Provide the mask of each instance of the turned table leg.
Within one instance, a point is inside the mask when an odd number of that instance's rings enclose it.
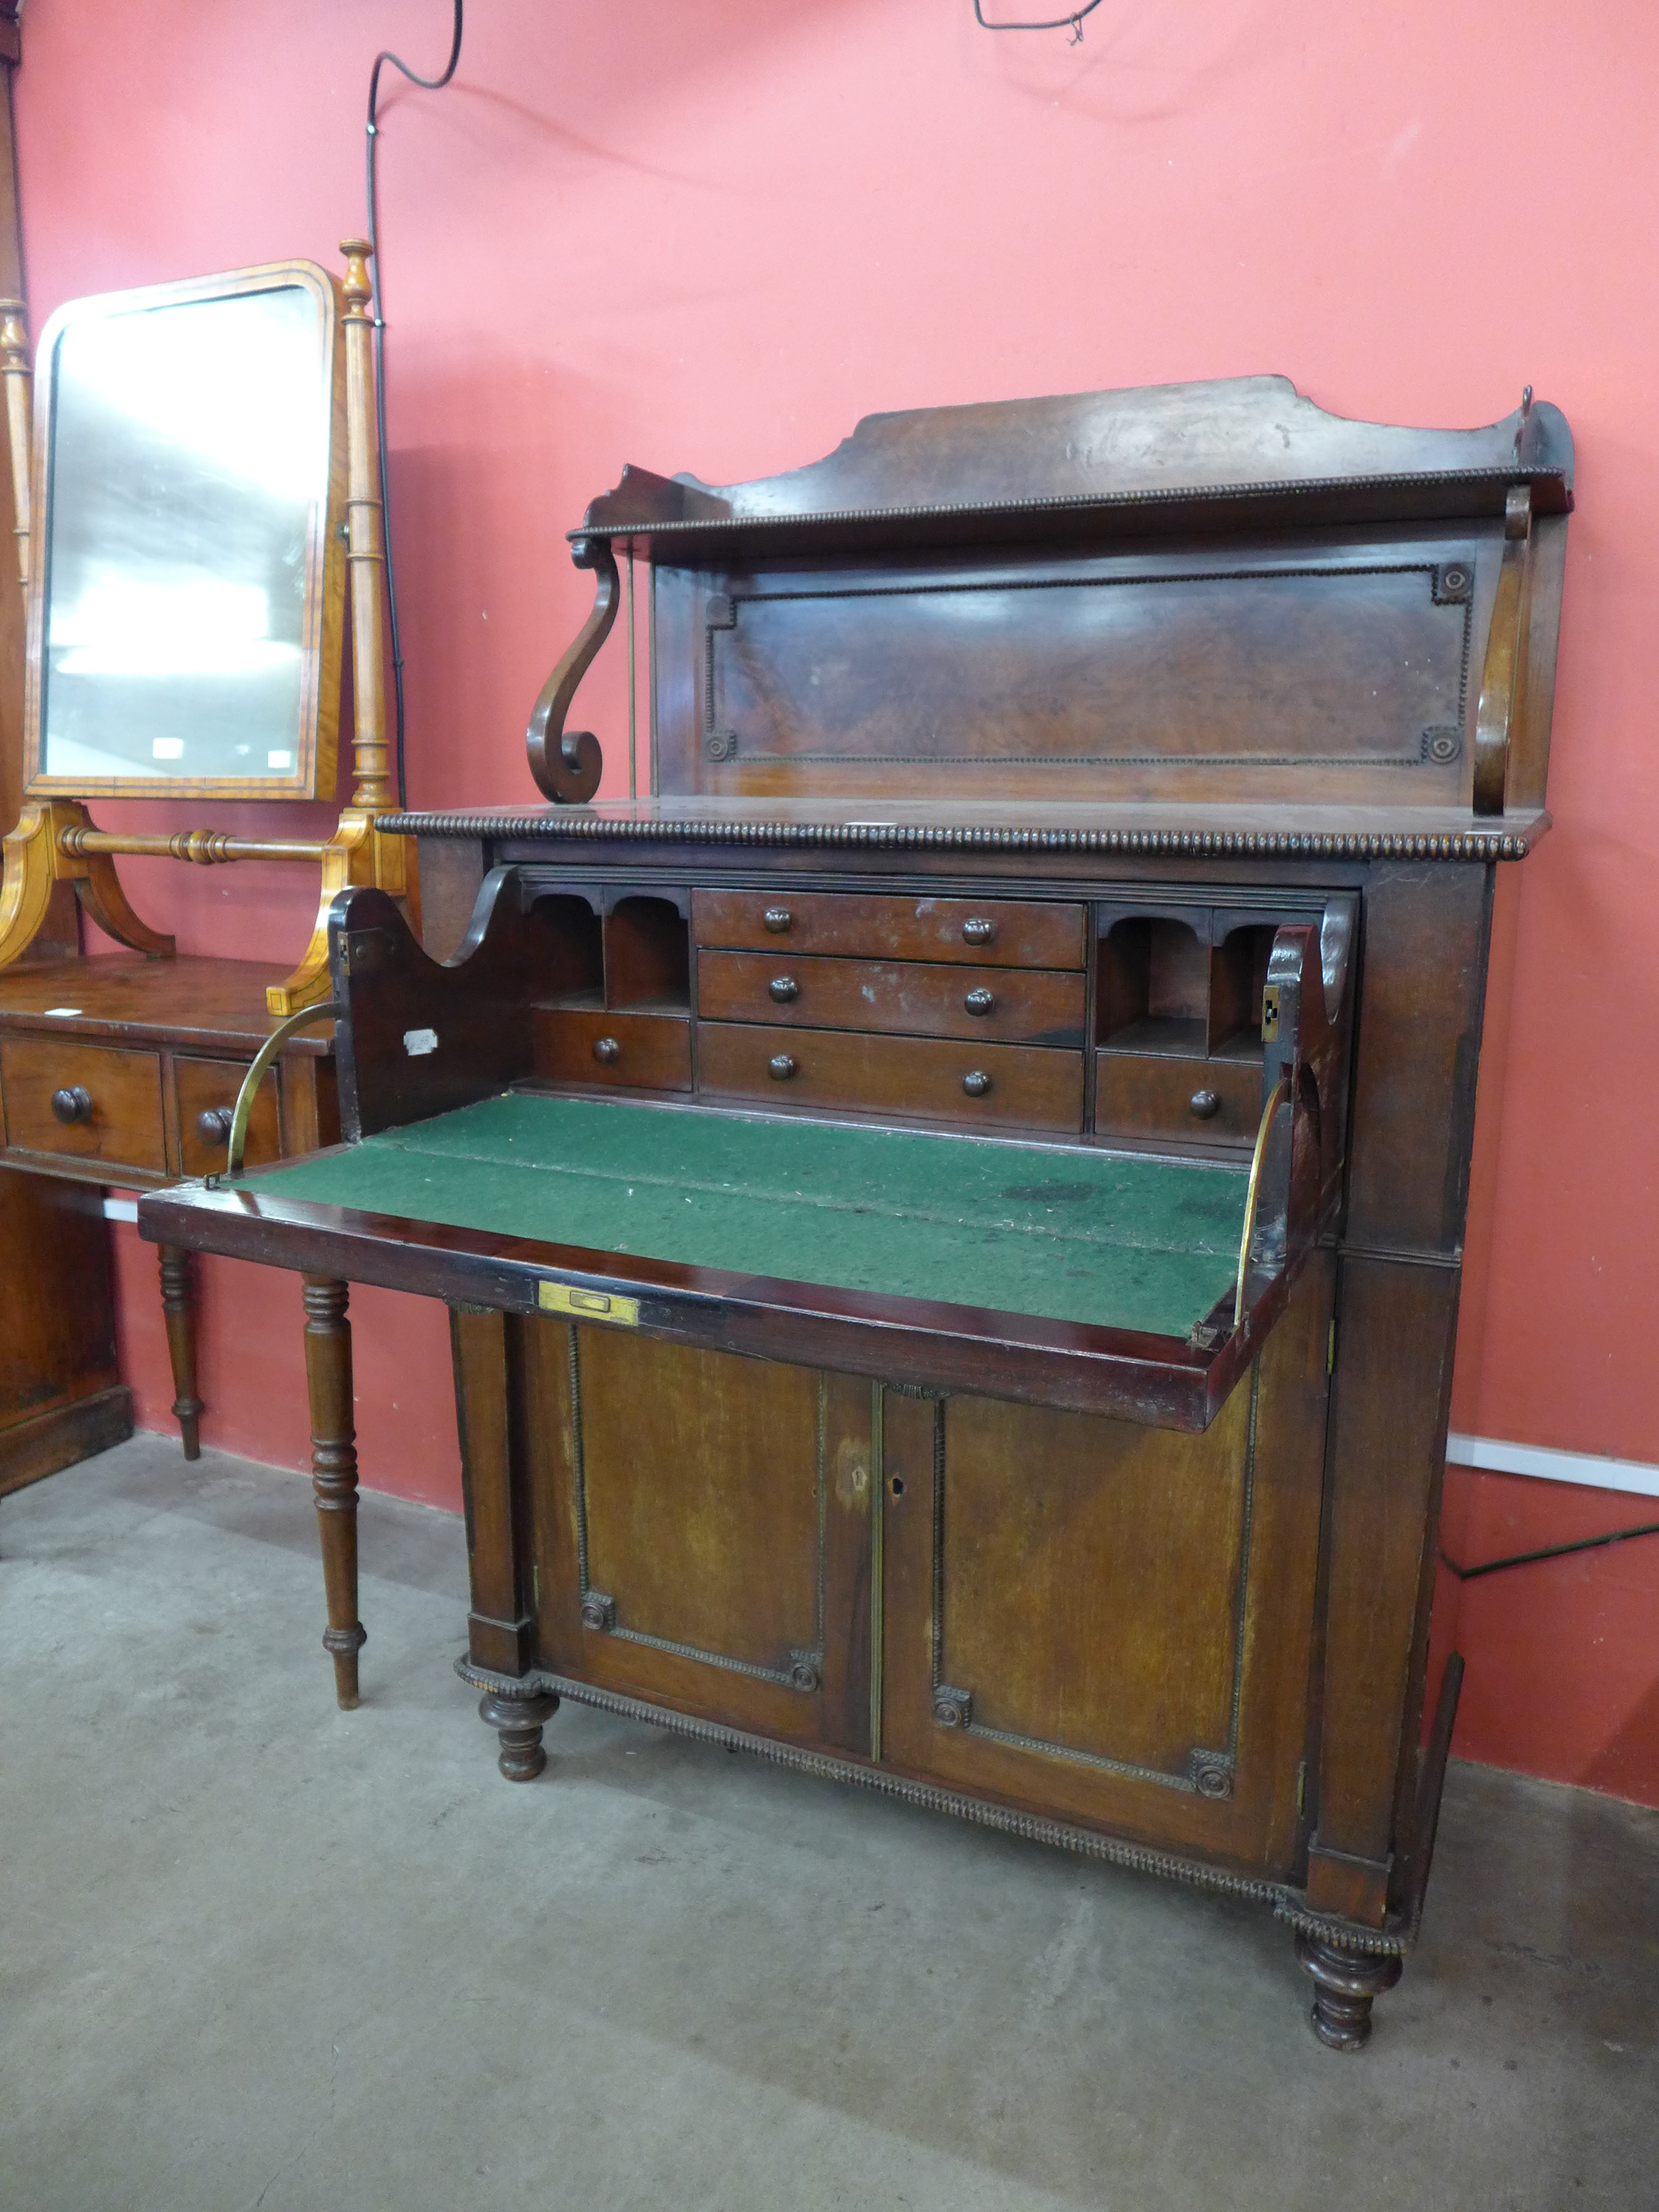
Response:
[[[197,1393],[197,1352],[192,1260],[190,1251],[165,1246],[158,1247],[161,1295],[175,1395],[172,1410],[179,1425],[185,1459],[195,1462],[199,1456],[199,1418],[204,1407]]]
[[[322,1641],[333,1658],[339,1707],[349,1711],[358,1705],[358,1653],[367,1637],[358,1620],[356,1529],[357,1469],[354,1440],[352,1370],[347,1286],[343,1282],[303,1277],[306,1358],[312,1432],[313,1477],[323,1556],[329,1625]]]
[[[481,1719],[498,1731],[500,1744],[498,1764],[501,1772],[510,1782],[529,1782],[544,1769],[547,1756],[542,1739],[544,1725],[558,1709],[560,1699],[552,1692],[520,1692],[492,1688],[482,1697],[478,1709]]]
[[[1371,2034],[1371,2009],[1375,1996],[1394,1987],[1401,1978],[1403,1963],[1397,1955],[1351,1952],[1299,1929],[1294,1941],[1298,1962],[1313,1980],[1316,1992],[1310,2017],[1314,2033],[1331,2049],[1354,2052],[1362,2048]]]

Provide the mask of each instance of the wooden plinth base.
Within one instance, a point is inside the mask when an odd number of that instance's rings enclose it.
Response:
[[[128,1439],[134,1431],[131,1391],[118,1384],[0,1429],[0,1497]]]

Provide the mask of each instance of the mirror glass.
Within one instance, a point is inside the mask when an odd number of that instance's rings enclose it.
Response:
[[[316,517],[326,506],[331,415],[322,304],[303,286],[288,285],[238,295],[155,305],[70,320],[52,349],[40,703],[40,775],[86,783],[248,779],[293,785],[305,770],[307,580]]]

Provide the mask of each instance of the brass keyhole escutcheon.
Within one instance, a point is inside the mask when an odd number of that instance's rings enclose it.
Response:
[[[615,1062],[620,1058],[620,1045],[615,1038],[609,1036],[602,1036],[595,1041],[592,1048],[593,1058],[599,1062],[608,1065]]]
[[[793,1002],[799,996],[799,985],[794,977],[781,975],[773,979],[768,986],[769,994],[773,1000],[781,1004]]]
[[[764,910],[763,916],[763,926],[769,933],[781,934],[787,933],[792,926],[792,915],[788,909],[781,907],[771,907]]]

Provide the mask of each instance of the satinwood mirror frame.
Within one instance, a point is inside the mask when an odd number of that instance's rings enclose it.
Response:
[[[316,263],[298,259],[68,301],[53,313],[42,333],[37,361],[34,480],[39,490],[32,516],[25,737],[27,790],[31,797],[223,798],[307,800],[332,797],[337,776],[345,594],[347,473],[345,350],[340,341],[343,295],[337,282]],[[301,290],[314,307],[320,436],[304,546],[298,717],[293,730],[292,770],[246,775],[152,773],[104,775],[52,772],[47,714],[51,678],[46,651],[52,605],[54,478],[58,472],[59,362],[64,341],[91,324],[218,302],[232,303],[287,289]]]

